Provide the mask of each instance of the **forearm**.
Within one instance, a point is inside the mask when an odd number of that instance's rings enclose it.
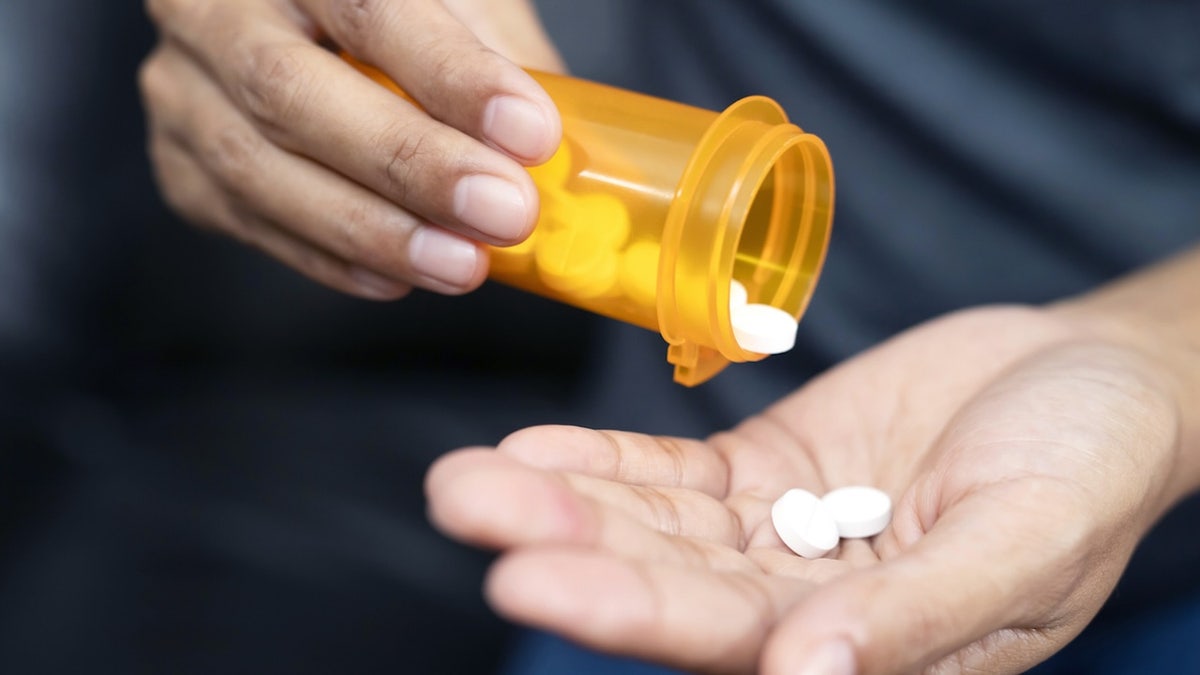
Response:
[[[1117,280],[1085,295],[1054,304],[1051,310],[1077,323],[1097,337],[1131,347],[1145,357],[1147,363],[1157,366],[1151,376],[1162,382],[1175,401],[1180,420],[1178,464],[1172,476],[1167,505],[1200,488],[1200,244],[1158,264]]]

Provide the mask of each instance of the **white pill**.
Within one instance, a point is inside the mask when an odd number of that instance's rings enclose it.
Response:
[[[892,514],[892,503],[888,495],[882,491],[872,487],[862,486],[849,486],[836,489],[825,495],[821,500],[827,512],[835,522],[840,538],[867,538],[875,536],[884,530],[890,522]]]
[[[790,550],[806,558],[820,558],[837,546],[839,540],[837,526],[824,507],[820,498],[804,489],[790,489],[773,504],[771,514],[773,525],[780,538]]]
[[[777,354],[789,351],[795,344],[798,322],[792,315],[783,310],[769,305],[753,303],[731,308],[731,321],[736,341],[742,349],[761,354]]]
[[[748,301],[748,292],[745,286],[740,282],[733,280],[730,285],[730,291],[729,293],[731,310],[738,307],[745,306]]]

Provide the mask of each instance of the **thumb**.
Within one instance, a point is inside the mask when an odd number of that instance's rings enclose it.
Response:
[[[1029,519],[1008,511],[1008,527],[995,525],[997,509],[973,497],[943,514],[931,530],[891,560],[846,574],[815,591],[783,617],[763,648],[762,673],[822,673],[829,674],[918,672],[946,658],[954,658],[954,671],[981,668],[988,672],[1019,672],[1049,656],[1078,631],[1056,622],[1033,623],[1046,608],[1059,605],[1054,588],[1071,588],[1074,574],[1060,574],[1065,565],[1054,565],[1052,561],[1065,559],[1041,546],[1042,537],[1023,528]],[[1066,583],[1047,583],[1054,577],[1070,576]],[[1028,630],[1000,628],[1030,626]]]

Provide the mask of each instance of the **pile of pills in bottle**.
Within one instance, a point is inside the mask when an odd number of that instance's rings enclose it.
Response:
[[[779,537],[787,547],[800,556],[811,559],[820,558],[837,546],[841,538],[870,538],[882,532],[890,522],[892,514],[892,502],[887,494],[875,488],[864,486],[850,486],[836,489],[821,497],[800,488],[790,489],[773,504],[771,512],[772,523]]]
[[[577,298],[594,298],[611,294],[620,282],[626,293],[644,302],[647,292],[652,303],[656,281],[658,249],[644,242],[630,243],[630,217],[625,204],[615,196],[604,193],[574,193],[566,186],[573,174],[571,145],[564,141],[549,162],[530,169],[541,188],[541,212],[536,231],[520,244],[495,251],[492,256],[493,268],[505,272],[520,272],[532,262],[542,283],[550,289]]]

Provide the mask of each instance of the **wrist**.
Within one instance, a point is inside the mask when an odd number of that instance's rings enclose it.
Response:
[[[1115,346],[1130,354],[1141,378],[1171,402],[1177,427],[1174,431],[1176,439],[1175,466],[1163,505],[1164,510],[1179,500],[1200,489],[1200,252],[1199,248],[1182,256],[1120,280],[1085,295],[1055,303],[1047,307],[1047,311],[1068,323],[1082,336]]]

